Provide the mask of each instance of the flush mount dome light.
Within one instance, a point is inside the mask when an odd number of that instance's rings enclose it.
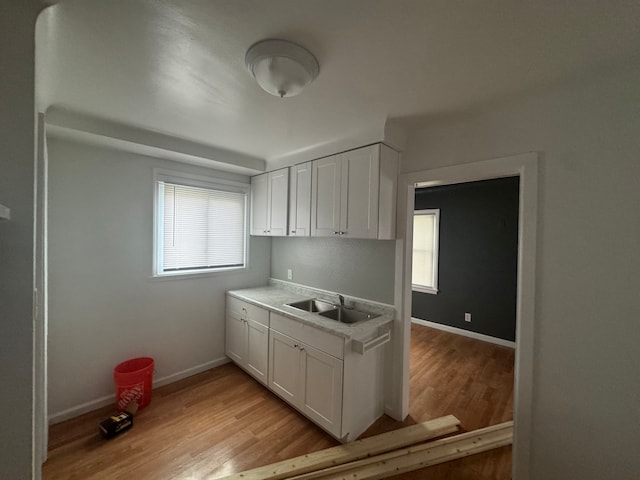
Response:
[[[246,67],[263,89],[274,96],[289,97],[299,94],[305,86],[312,82],[319,74],[319,65],[313,54],[301,46],[285,40],[275,39],[266,39],[253,44],[246,53],[245,58]]]

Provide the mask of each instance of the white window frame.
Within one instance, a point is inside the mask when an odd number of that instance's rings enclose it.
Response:
[[[434,243],[433,254],[434,276],[434,286],[429,286],[412,283],[412,291],[431,294],[438,294],[438,275],[439,253],[439,240],[440,218],[440,209],[424,209],[422,210],[415,210],[413,216],[414,220],[417,215],[434,215],[435,219],[434,226]],[[413,257],[413,251],[412,253],[412,259]]]
[[[250,184],[219,178],[162,169],[153,169],[153,243],[152,278],[159,279],[191,278],[199,276],[213,276],[231,272],[238,273],[249,269],[249,226]],[[245,194],[244,221],[245,226],[244,245],[244,266],[205,269],[183,270],[166,272],[162,270],[164,258],[163,242],[164,234],[163,214],[160,210],[159,199],[160,190],[159,185],[160,181],[176,184]]]

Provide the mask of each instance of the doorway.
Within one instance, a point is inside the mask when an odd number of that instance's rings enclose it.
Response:
[[[449,414],[456,416],[465,432],[513,420],[513,402],[517,263],[519,177],[515,176],[447,185],[416,188],[413,230],[410,380],[410,417],[419,422]],[[474,456],[464,462],[465,468],[491,473],[491,478],[509,478],[511,474],[511,445],[484,455]]]
[[[400,175],[398,200],[399,228],[396,252],[395,303],[399,313],[399,320],[394,323],[394,360],[392,368],[395,381],[389,403],[391,410],[403,418],[409,414],[409,365],[411,318],[411,292],[413,217],[416,187],[445,185],[513,176],[519,176],[518,262],[516,312],[516,340],[514,392],[514,442],[512,452],[512,478],[523,479],[528,478],[529,466],[529,448],[531,424],[532,381],[535,292],[536,227],[537,219],[537,180],[538,156],[535,152]]]

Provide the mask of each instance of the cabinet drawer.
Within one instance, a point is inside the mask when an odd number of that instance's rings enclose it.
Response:
[[[328,354],[340,359],[344,358],[344,340],[343,338],[321,330],[314,327],[272,312],[270,314],[270,327],[275,330],[283,334],[287,335]]]
[[[267,327],[269,326],[269,312],[265,309],[243,301],[231,296],[227,295],[227,310],[233,312],[242,317],[244,313],[248,319],[250,319]]]

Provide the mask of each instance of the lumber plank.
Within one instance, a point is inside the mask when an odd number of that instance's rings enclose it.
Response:
[[[223,480],[272,480],[287,479],[310,472],[362,459],[421,442],[456,431],[460,422],[454,415],[449,415],[425,422],[371,437],[304,455],[290,459],[227,476]]]
[[[308,479],[325,480],[372,480],[385,478],[391,475],[396,475],[423,468],[511,444],[513,439],[513,421],[501,424],[406,448],[402,448],[394,451],[342,465],[317,471],[308,476],[302,475],[293,478],[296,480]]]

